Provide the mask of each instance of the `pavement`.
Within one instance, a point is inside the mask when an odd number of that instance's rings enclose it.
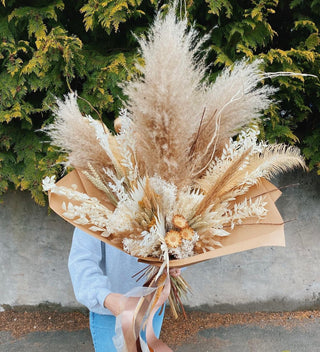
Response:
[[[238,325],[222,328],[202,330],[197,334],[196,339],[192,344],[185,343],[177,348],[174,352],[253,352],[320,352],[320,321],[317,320],[299,327],[288,329],[277,326],[260,327],[256,326],[242,326]]]
[[[320,318],[311,319],[307,319],[296,326],[289,328],[276,325],[268,324],[264,326],[252,324],[244,325],[231,325],[227,327],[222,327],[206,329],[200,329],[195,336],[190,336],[178,346],[174,347],[174,352],[266,352],[320,352]],[[16,339],[7,331],[0,331],[0,352],[94,352],[92,345],[90,333],[88,329],[69,332],[65,331],[33,332]]]

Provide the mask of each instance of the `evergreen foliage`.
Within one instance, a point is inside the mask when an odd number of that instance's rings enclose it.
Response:
[[[36,202],[46,204],[41,188],[41,181],[44,175],[61,175],[63,171],[59,163],[63,159],[63,155],[46,143],[44,134],[38,130],[53,119],[51,110],[56,96],[61,97],[71,89],[89,102],[79,101],[83,112],[96,117],[93,107],[101,113],[107,125],[111,126],[124,97],[117,83],[131,78],[136,72],[134,61],[139,60],[134,35],[141,35],[152,21],[156,9],[168,6],[157,0],[18,0],[1,0],[0,11],[0,194],[11,188],[30,191]],[[195,22],[198,29],[202,34],[210,32],[210,39],[206,42],[210,66],[209,79],[213,80],[223,67],[231,65],[236,60],[246,57],[250,60],[257,58],[263,59],[263,69],[267,71],[288,71],[308,73],[319,76],[320,66],[320,0],[303,1],[299,0],[187,0],[186,6],[191,24]],[[300,146],[309,164],[310,169],[316,168],[320,175],[320,92],[318,79],[298,76],[273,79],[269,83],[279,88],[275,98],[276,103],[266,112],[261,124],[262,137],[272,141],[284,142]]]

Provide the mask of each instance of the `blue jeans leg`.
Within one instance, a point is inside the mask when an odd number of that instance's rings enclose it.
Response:
[[[115,333],[115,324],[116,318],[111,315],[101,315],[96,313],[90,312],[90,329],[94,346],[95,352],[116,352],[112,339]]]
[[[116,352],[112,339],[115,334],[115,326],[116,318],[111,315],[101,315],[96,313],[90,312],[90,329],[95,350],[95,352]],[[153,321],[153,326],[155,334],[159,339],[163,320],[164,316],[164,308],[159,316],[160,309],[155,315]],[[144,333],[142,336],[145,339]]]

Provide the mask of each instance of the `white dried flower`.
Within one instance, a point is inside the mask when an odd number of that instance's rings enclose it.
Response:
[[[46,177],[42,180],[42,187],[44,191],[49,191],[54,187],[55,183],[55,176],[51,176],[51,177],[48,176]]]

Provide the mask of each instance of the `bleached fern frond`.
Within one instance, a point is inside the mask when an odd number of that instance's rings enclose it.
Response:
[[[254,183],[255,179],[263,177],[267,179],[270,179],[280,173],[289,171],[294,168],[299,167],[307,169],[305,162],[303,158],[300,153],[300,150],[296,147],[291,146],[287,146],[283,144],[276,144],[274,145],[268,145],[265,150],[262,154],[253,156],[250,161],[247,167],[244,171],[247,173],[246,182],[250,182]]]

